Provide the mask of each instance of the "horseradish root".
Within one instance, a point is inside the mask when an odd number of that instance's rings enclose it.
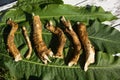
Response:
[[[58,37],[59,44],[57,48],[57,52],[53,57],[59,58],[63,58],[63,49],[66,42],[66,38],[63,31],[58,27],[54,27],[51,21],[49,21],[46,26],[46,29],[53,33],[54,35],[55,33]]]
[[[15,44],[14,41],[15,32],[16,32],[18,28],[18,24],[13,21],[10,19],[7,21],[8,22],[6,23],[12,27],[9,34],[8,33],[7,41],[8,51],[11,53],[15,60],[16,61],[22,60],[21,54],[20,53]]]
[[[73,53],[74,55],[70,61],[69,60],[68,66],[76,65],[79,59],[80,55],[81,48],[81,44],[79,40],[77,35],[72,28],[70,21],[65,21],[67,20],[63,17],[62,16],[61,21],[65,26],[66,29],[64,30],[71,36],[74,50]]]
[[[79,22],[76,24],[78,25],[77,28],[78,32],[77,30],[79,38],[82,43],[82,45],[83,45],[86,52],[86,60],[84,68],[84,71],[87,71],[88,70],[88,66],[92,63],[94,63],[95,59],[94,61],[95,57],[94,59],[95,55],[95,51],[93,46],[90,41],[88,37],[88,34],[86,30],[86,26],[83,24]]]
[[[27,32],[26,28],[23,26],[22,28],[25,39],[28,46],[28,50],[29,49],[26,54],[26,58],[29,59],[31,57],[32,51],[32,46],[29,38]]]
[[[47,47],[45,43],[42,38],[42,24],[40,20],[40,17],[38,15],[36,16],[33,15],[33,40],[36,51],[39,57],[43,62],[44,64],[48,64],[47,63],[52,61],[47,57],[50,56],[52,57],[53,56],[53,52],[49,49]]]

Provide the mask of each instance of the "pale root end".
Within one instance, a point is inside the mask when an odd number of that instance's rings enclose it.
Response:
[[[84,67],[84,68],[85,73],[88,69],[88,65],[90,64],[86,63]]]
[[[31,55],[27,55],[26,58],[26,59],[30,59]]]
[[[51,50],[49,53],[50,58],[51,57],[53,57],[53,52]]]
[[[52,62],[48,57],[47,55],[44,55],[44,59],[50,62]]]
[[[92,50],[91,50],[87,60],[88,61],[91,63],[94,63],[95,59],[95,52]]]
[[[48,64],[48,61],[51,62],[47,55],[43,55],[45,56],[41,57],[41,59],[44,64]]]
[[[77,25],[80,25],[80,22],[77,22]]]
[[[10,17],[7,21],[7,24],[10,24],[12,20],[11,19]]]
[[[60,20],[65,22],[66,20],[64,16],[63,16],[60,18],[62,19]]]
[[[26,29],[24,25],[22,28],[25,32]]]
[[[59,53],[57,53],[54,55],[53,56],[54,58],[58,58],[63,59],[63,54],[58,52]]]
[[[53,58],[58,58],[63,59],[63,56],[53,55]]]
[[[26,27],[24,26],[23,25],[22,29],[24,33],[23,33],[28,46],[29,50],[27,53],[26,57],[28,60],[31,56],[32,51],[32,47],[29,37],[27,33]]]
[[[44,64],[47,64],[47,60],[42,60]]]
[[[48,27],[53,26],[53,22],[50,20],[46,25],[45,27],[47,28]]]
[[[84,71],[87,71],[88,69],[88,67],[90,64],[95,62],[95,53],[96,52],[92,51],[91,52],[89,55],[84,67]]]
[[[15,58],[16,63],[17,62],[21,60],[22,60],[22,58],[20,54],[18,54]]]
[[[53,23],[50,19],[49,24],[50,27],[51,25],[52,27]]]
[[[10,21],[13,19],[9,18]]]
[[[72,26],[69,20],[66,20],[64,16],[62,16],[61,19],[62,22],[66,24],[63,24],[67,27],[68,27],[69,30],[72,30]]]
[[[92,63],[94,63],[94,61],[89,61],[85,63],[84,69],[85,73],[88,69],[88,66]]]
[[[72,30],[72,26],[69,20],[68,22],[69,26],[69,30]]]
[[[68,64],[69,68],[70,67],[77,64],[75,61],[70,61]]]

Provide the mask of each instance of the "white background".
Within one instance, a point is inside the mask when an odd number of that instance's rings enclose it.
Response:
[[[104,22],[104,23],[109,25],[112,26],[113,26],[120,31],[120,0],[63,0],[65,4],[69,4],[77,6],[81,6],[92,5],[99,6],[104,7],[102,8],[106,11],[109,11],[114,15],[118,17],[118,19],[117,20],[109,21]]]

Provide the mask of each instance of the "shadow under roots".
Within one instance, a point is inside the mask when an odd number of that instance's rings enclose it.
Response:
[[[79,40],[81,44],[81,48],[84,48],[82,49],[81,49],[80,54],[81,54],[78,62],[82,69],[84,70],[84,66],[86,61],[86,55],[83,44],[82,45],[80,38]],[[77,26],[79,25],[75,24],[73,25],[73,29],[78,36],[78,31]]]
[[[33,18],[32,14],[25,12],[24,12],[26,16],[26,21],[28,21],[31,28],[30,37],[31,44],[32,46],[32,51],[33,49],[32,53],[34,50],[35,55],[41,60],[38,53],[37,52],[35,48],[35,46],[33,38]],[[25,54],[24,56],[25,58],[27,54]],[[35,15],[36,15],[36,14],[35,13]],[[26,51],[26,53],[27,53],[27,52]]]
[[[74,53],[73,42],[71,36],[67,33],[65,32],[64,34],[66,35],[68,40],[70,41],[70,45],[69,46],[68,45],[69,49],[67,53],[67,56],[65,56],[65,64],[68,65],[69,61],[73,58],[74,54],[72,53]]]
[[[69,61],[72,59],[75,54],[74,53],[73,55],[74,51],[73,47],[70,47],[67,55],[65,58],[65,64],[68,65]],[[81,69],[85,70],[84,69],[85,61],[86,61],[86,57],[82,49],[80,52],[81,53],[78,63],[80,65]]]
[[[35,76],[31,75],[30,75],[28,79],[26,79],[25,73],[22,78],[19,80],[41,80],[40,77]]]
[[[81,50],[80,52],[81,54],[78,62],[80,65],[82,70],[83,69],[84,71],[84,67],[86,59],[86,55],[84,50]]]
[[[58,36],[54,34],[52,34],[52,38],[50,42],[49,49],[50,47],[54,54],[58,53],[57,52],[57,51],[59,43]]]
[[[32,25],[33,21],[32,16],[33,18],[32,14],[25,12],[24,12],[26,17],[26,21],[29,21],[29,24]]]
[[[69,50],[66,57],[65,58],[65,63],[67,66],[70,60],[71,60],[74,55],[73,52],[74,54],[74,50],[72,46],[69,48]]]
[[[11,26],[7,26],[4,28],[3,35],[3,36],[5,44],[7,44],[7,38],[9,34],[12,27]]]
[[[38,77],[34,76],[30,76],[28,80],[42,80]]]

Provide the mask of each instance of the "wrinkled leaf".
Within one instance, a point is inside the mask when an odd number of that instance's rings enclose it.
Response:
[[[114,16],[109,12],[105,12],[101,7],[92,6],[86,7],[88,6],[84,7],[74,7],[70,5],[60,4],[59,5],[57,4],[46,5],[44,8],[41,8],[39,4],[35,4],[37,5],[33,5],[29,7],[28,5],[22,7],[18,7],[13,9],[11,9],[8,11],[2,16],[0,25],[5,24],[5,23],[8,18],[12,18],[13,20],[17,22],[21,22],[26,20],[30,20],[32,18],[31,15],[33,13],[37,15],[40,15],[41,19],[42,19],[46,20],[55,18],[55,19],[59,19],[61,17],[59,16],[64,16],[71,20],[76,21],[81,21],[87,23],[88,23],[90,19],[92,20],[99,19],[101,21],[112,20],[117,18]]]
[[[90,27],[89,26],[87,30],[88,30],[89,37],[91,41],[92,41],[94,45],[96,50],[98,50],[113,54],[118,53],[120,52],[119,45],[120,45],[119,36],[120,38],[119,31],[111,27],[109,27],[100,23],[100,22],[96,20]]]
[[[53,4],[42,7],[36,2],[35,1],[36,5],[26,5],[22,4],[22,1],[26,1],[24,0],[18,0],[21,1],[20,3],[18,3],[19,7],[16,7],[7,11],[5,14],[1,15],[2,16],[0,24],[0,61],[0,65],[8,70],[8,72],[5,76],[6,79],[15,80],[101,80],[119,80],[120,78],[119,73],[120,75],[120,58],[111,55],[120,52],[120,48],[119,50],[120,44],[120,35],[119,31],[115,29],[105,25],[101,24],[101,21],[110,20],[116,19],[115,18],[111,13],[107,12],[106,12],[100,7],[94,7],[96,6],[88,7],[90,6],[84,7],[75,7],[68,5],[64,5],[60,4],[60,5]],[[47,20],[51,19],[57,26],[62,27],[63,27],[60,23],[59,19],[63,14],[68,20],[69,18],[73,24],[77,21],[81,21],[88,24],[87,29],[89,36],[90,40],[91,40],[93,45],[95,46],[96,52],[95,64],[93,64],[89,66],[89,70],[86,72],[83,71],[82,67],[85,66],[81,63],[83,63],[82,58],[85,59],[83,55],[86,54],[83,52],[79,61],[78,65],[72,67],[68,67],[65,63],[63,59],[57,59],[51,58],[52,62],[47,65],[44,65],[39,59],[36,55],[34,51],[34,46],[33,49],[32,55],[30,59],[30,60],[23,59],[22,61],[16,62],[14,61],[7,51],[6,45],[6,41],[8,33],[9,33],[10,27],[5,24],[6,20],[11,17],[13,20],[19,23],[19,28],[15,35],[15,43],[23,56],[28,48],[24,39],[21,29],[22,25],[25,25],[28,31],[29,36],[32,42],[32,22],[31,24],[32,19],[31,15],[34,11],[34,13],[40,15],[42,23],[43,23],[43,38],[48,47],[52,44],[52,45],[55,45],[55,41],[54,44],[52,42],[54,36],[44,28],[46,21]],[[69,39],[68,39],[63,52],[66,56],[71,45],[70,44]],[[35,2],[31,2],[35,0],[31,0],[30,4],[31,3],[32,4]],[[20,4],[25,6],[21,8]],[[27,6],[31,6],[29,7],[25,7]]]

